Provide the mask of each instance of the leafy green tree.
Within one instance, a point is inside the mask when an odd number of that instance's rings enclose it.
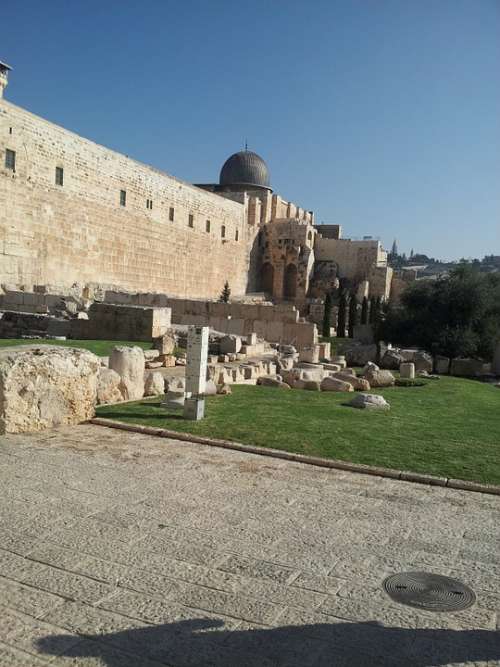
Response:
[[[357,299],[355,294],[352,294],[350,299],[349,306],[349,325],[348,329],[349,333],[349,337],[353,338],[354,332],[354,328],[359,322],[358,304]]]
[[[332,298],[330,293],[327,293],[325,298],[323,319],[322,326],[322,333],[323,337],[330,337],[331,321]]]
[[[228,303],[230,298],[231,292],[228,281],[226,281],[220,296],[219,301],[224,303]]]
[[[377,327],[376,334],[377,338],[398,344],[421,347],[432,353],[441,354],[452,357],[463,356],[477,356],[484,359],[491,359],[496,345],[500,339],[500,274],[495,272],[491,273],[481,273],[475,264],[462,263],[446,276],[435,280],[424,280],[413,283],[401,294],[401,305],[389,309]]]

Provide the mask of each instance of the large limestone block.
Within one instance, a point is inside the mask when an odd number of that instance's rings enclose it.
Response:
[[[125,400],[138,400],[144,396],[144,382],[145,360],[143,352],[141,348],[137,346],[132,347],[118,346],[112,350],[109,360],[109,367],[117,372],[120,377],[120,389]]]
[[[381,360],[380,365],[383,369],[396,370],[400,368],[401,364],[405,363],[405,358],[398,350],[391,349],[386,352]]]
[[[434,361],[435,368],[435,372],[440,375],[448,374],[450,369],[450,358],[445,356],[437,355]]]
[[[121,402],[123,398],[120,388],[120,377],[117,372],[106,367],[101,366],[99,370],[97,390],[97,400],[98,404],[103,404]]]
[[[10,347],[0,353],[0,433],[34,432],[61,425],[76,424],[94,417],[97,398],[98,373],[100,368],[100,359],[88,351],[71,348],[43,346]]]
[[[320,387],[322,391],[347,392],[353,392],[354,388],[352,383],[338,378],[337,377],[327,376],[322,380]]]
[[[357,391],[369,391],[371,387],[368,380],[343,372],[339,373],[335,373],[332,377],[334,378],[350,384]]]
[[[393,386],[395,383],[395,378],[393,374],[388,370],[375,370],[369,369],[365,375],[365,379],[369,382],[371,387],[382,387]]]

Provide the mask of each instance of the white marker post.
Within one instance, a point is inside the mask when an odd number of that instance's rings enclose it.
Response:
[[[204,418],[206,377],[207,369],[208,341],[209,327],[201,326],[190,326],[188,330],[187,349],[186,376],[186,397],[184,407],[184,418],[192,420],[200,420]]]

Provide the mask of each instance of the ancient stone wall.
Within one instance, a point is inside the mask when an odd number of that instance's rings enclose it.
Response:
[[[245,205],[202,190],[105,148],[44,120],[4,100],[0,100],[0,284],[21,285],[64,284],[99,282],[128,289],[159,291],[177,296],[210,298],[219,295],[227,279],[234,295],[243,294],[247,289],[249,253],[256,231],[248,232],[245,216]],[[15,151],[15,171],[6,167],[6,148]],[[56,168],[62,169],[62,184],[56,184]]]
[[[314,249],[316,261],[334,261],[338,267],[339,277],[360,280],[367,278],[372,267],[382,266],[386,263],[387,255],[378,240],[359,240],[327,238],[321,236],[321,227],[316,227],[320,234],[316,234]]]

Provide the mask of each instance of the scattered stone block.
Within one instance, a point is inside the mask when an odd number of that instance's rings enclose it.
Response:
[[[390,405],[382,396],[374,394],[370,394],[360,393],[355,396],[349,403],[349,405],[355,408],[362,409],[367,409],[386,410],[390,409]]]
[[[152,349],[150,350],[144,350],[143,352],[146,362],[151,361],[155,361],[160,356],[160,352],[156,349]]]
[[[379,366],[372,362],[367,362],[363,368],[361,374],[365,376],[367,372],[372,371],[378,371],[380,370]]]
[[[160,361],[164,367],[174,367],[176,364],[176,357],[173,355],[161,355],[158,357],[158,361]]]
[[[311,347],[305,347],[300,350],[299,355],[299,361],[302,361],[310,363],[319,363],[319,345],[315,345]]]
[[[322,391],[347,392],[353,392],[354,388],[351,383],[341,379],[330,376],[326,376],[322,381],[320,387]]]
[[[220,339],[219,343],[220,349],[221,354],[237,353],[241,351],[242,346],[242,342],[240,337],[235,335],[227,335]]]
[[[217,393],[217,387],[213,379],[207,379],[205,386],[205,395],[208,396],[216,395]]]
[[[400,373],[400,377],[404,379],[415,379],[415,364],[412,362],[404,362],[399,366]]]
[[[232,393],[231,387],[226,384],[222,384],[217,386],[217,394],[222,395],[228,395]]]
[[[186,366],[186,359],[182,357],[178,357],[177,359],[176,357],[175,365],[178,366]]]
[[[76,424],[94,417],[97,398],[97,389],[100,361],[98,357],[87,351],[78,349],[43,345],[37,347],[27,346],[8,348],[0,352],[0,433],[11,433],[34,432],[57,426]]]
[[[146,361],[145,365],[146,369],[157,369],[163,367],[163,362],[159,361]]]
[[[370,369],[364,376],[369,383],[372,388],[377,387],[384,387],[393,386],[395,383],[395,378],[393,374],[388,370],[374,370]]]
[[[357,376],[353,375],[343,372],[337,373],[331,377],[342,381],[351,384],[356,391],[369,391],[371,388],[369,381],[364,378],[358,378]]]
[[[158,337],[153,340],[153,344],[154,348],[158,351],[160,355],[171,355],[174,351],[176,344],[176,340],[175,335],[171,329],[162,335]]]
[[[399,352],[393,349],[389,349],[384,355],[380,363],[381,368],[385,369],[394,370],[398,370],[405,361],[405,357]]]
[[[270,387],[286,389],[292,388],[286,383],[276,377],[268,376],[262,376],[257,381],[257,385]]]
[[[432,356],[427,353],[423,351],[417,351],[414,356],[413,361],[417,373],[422,371],[426,371],[431,374],[433,370],[433,360]]]
[[[145,396],[154,396],[164,394],[165,389],[164,384],[164,380],[163,375],[159,372],[154,372],[147,375],[145,382],[145,386],[144,393]]]
[[[101,366],[99,370],[97,390],[97,400],[98,404],[116,403],[122,401],[123,397],[120,388],[120,377],[117,372],[106,367]]]
[[[141,348],[137,346],[132,347],[118,346],[112,349],[109,361],[109,367],[117,372],[121,378],[120,385],[120,390],[125,400],[137,400],[143,397],[144,393],[144,381],[145,361],[143,352]]]

